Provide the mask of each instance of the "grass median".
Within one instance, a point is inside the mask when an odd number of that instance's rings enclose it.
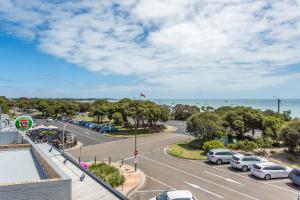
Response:
[[[169,146],[167,150],[168,154],[173,155],[171,156],[187,159],[204,160],[206,160],[207,159],[205,153],[202,149],[195,149],[191,147],[190,147],[188,142],[182,142],[184,143],[180,143],[174,144]]]

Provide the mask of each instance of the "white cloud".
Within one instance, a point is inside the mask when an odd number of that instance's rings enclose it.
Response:
[[[39,47],[42,51],[58,57],[94,72],[106,74],[132,75],[142,80],[145,88],[152,84],[156,87],[175,89],[214,90],[252,90],[285,84],[289,82],[299,80],[300,74],[289,72],[286,66],[300,63],[300,0],[213,0],[168,0],[164,1],[156,0],[129,0],[123,1],[117,5],[118,1],[105,1],[97,0],[71,1],[56,3],[33,0],[29,2],[24,0],[2,0],[0,10],[0,16],[1,28],[8,33],[37,41]]]

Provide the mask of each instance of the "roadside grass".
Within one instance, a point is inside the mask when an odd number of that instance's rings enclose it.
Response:
[[[118,131],[113,133],[109,133],[105,135],[116,137],[120,137],[127,138],[134,137],[135,133],[135,131],[133,128],[132,130],[123,128],[122,129],[118,129]],[[138,137],[139,136],[143,136],[152,134],[152,132],[148,129],[137,129],[136,133]]]
[[[76,121],[81,121],[94,122],[94,118],[92,117],[80,115],[77,115],[75,118]]]
[[[188,142],[184,142],[182,143],[174,144],[169,146],[167,149],[167,153],[175,157],[177,157],[187,159],[192,159],[205,160],[207,159],[205,153],[202,149],[195,149],[191,147],[190,147]]]
[[[106,134],[106,135],[114,137],[130,138],[135,136],[135,134],[136,132],[137,136],[144,136],[151,135],[151,134],[163,131],[166,128],[162,126],[155,129],[144,128],[140,128],[136,130],[135,129],[125,128],[120,127],[116,126],[116,127],[118,130],[117,132],[111,133]]]

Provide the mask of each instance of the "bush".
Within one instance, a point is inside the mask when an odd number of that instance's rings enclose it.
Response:
[[[226,146],[230,149],[232,149],[236,150],[236,146],[235,143],[231,143]]]
[[[256,142],[258,148],[271,148],[273,144],[274,143],[270,140],[266,139],[258,139],[254,142]]]
[[[203,148],[204,151],[207,152],[212,149],[220,148],[224,148],[224,146],[223,142],[222,142],[218,140],[210,140],[212,141],[208,141],[204,143]]]
[[[203,141],[199,139],[197,139],[190,141],[188,144],[188,146],[194,149],[201,149],[203,145]]]
[[[116,187],[123,184],[125,180],[124,176],[120,174],[119,170],[115,167],[109,165],[105,163],[102,163],[98,164],[93,164],[87,169],[97,176],[109,184],[113,187]]]
[[[228,148],[236,150],[242,150],[247,152],[249,151],[253,151],[258,147],[256,143],[252,141],[246,140],[242,140],[244,141],[239,141],[236,143],[232,143],[227,145]]]

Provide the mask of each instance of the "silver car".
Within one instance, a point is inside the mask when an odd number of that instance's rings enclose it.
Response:
[[[251,174],[259,178],[266,179],[264,180],[269,180],[273,178],[287,178],[292,169],[286,166],[279,165],[275,163],[269,162],[261,162],[263,163],[258,163],[254,164],[251,168]]]
[[[230,160],[235,153],[235,152],[232,151],[228,149],[211,149],[213,150],[209,150],[207,154],[207,157],[209,161],[215,163],[219,165],[223,163],[227,163],[231,161]]]
[[[237,169],[241,170],[245,172],[249,170],[251,168],[253,164],[258,163],[265,162],[269,161],[267,159],[255,156],[239,154],[234,154],[236,155],[233,155],[230,161],[230,163],[231,167]]]

